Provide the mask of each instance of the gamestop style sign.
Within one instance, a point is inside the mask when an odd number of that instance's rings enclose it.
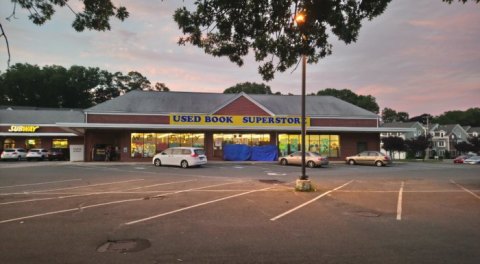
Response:
[[[192,115],[170,114],[170,125],[186,125],[193,126],[191,125],[208,126],[280,126],[301,126],[301,117],[297,116],[277,116],[273,117],[269,116],[246,116],[224,115]],[[310,126],[310,118],[306,118],[306,126]]]

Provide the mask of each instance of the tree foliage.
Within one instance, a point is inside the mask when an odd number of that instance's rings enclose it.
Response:
[[[240,83],[226,89],[223,93],[226,94],[239,93],[243,92],[249,94],[272,94],[270,86],[266,85],[262,83],[262,84],[247,82],[243,82],[245,83]]]
[[[56,65],[40,67],[36,65],[24,64],[19,63],[12,66],[5,72],[0,75],[0,104],[6,105],[63,108],[86,108],[99,103],[106,101],[135,89],[148,90],[168,89],[165,84],[158,84],[152,88],[149,80],[140,73],[133,71],[125,75],[120,72],[113,73],[97,68],[78,66],[73,66],[68,69]]]
[[[409,121],[409,114],[405,112],[397,112],[394,110],[390,108],[385,107],[382,111],[381,115],[382,117],[383,122],[387,123],[396,122],[405,122]]]
[[[431,136],[429,135],[426,137],[422,135],[415,138],[405,140],[405,144],[408,152],[412,155],[409,155],[415,157],[417,153],[419,153],[421,157],[425,157],[426,151],[426,149],[430,147],[431,145]]]
[[[333,96],[340,99],[350,103],[358,106],[372,112],[377,113],[379,112],[379,107],[374,97],[370,95],[358,95],[347,89],[338,90],[333,88],[326,88],[326,89],[318,91],[316,95],[326,95]]]
[[[9,18],[16,16],[16,7],[27,10],[29,14],[28,18],[36,25],[42,25],[47,21],[51,19],[55,12],[55,8],[58,7],[62,8],[66,7],[71,10],[75,17],[72,26],[75,30],[80,32],[86,29],[101,31],[110,30],[110,18],[114,17],[122,21],[123,21],[130,15],[124,6],[115,6],[111,0],[81,0],[83,3],[82,11],[75,11],[72,6],[70,6],[68,0],[10,0],[13,4],[13,9],[12,14]]]
[[[224,56],[241,67],[244,63],[243,59],[251,49],[254,53],[256,61],[260,62],[259,71],[265,81],[272,80],[276,71],[283,72],[297,63],[302,55],[307,55],[309,63],[317,63],[319,59],[331,54],[332,46],[328,40],[330,31],[346,44],[356,41],[364,19],[372,19],[383,12],[391,0],[337,1],[282,0],[278,1],[216,0],[203,0],[194,2],[196,9],[190,12],[186,7],[176,9],[174,19],[185,36],[179,39],[179,44],[189,43],[202,49],[208,54],[219,57]],[[294,24],[294,18],[301,11],[306,18],[303,24]]]
[[[393,158],[392,153],[394,151],[404,151],[405,149],[405,142],[403,138],[399,137],[385,137],[387,138],[382,138],[383,145],[383,149],[384,149],[390,153],[390,157],[391,155]]]
[[[433,121],[442,125],[447,124],[459,124],[463,126],[467,126],[467,125],[476,127],[480,127],[480,108],[476,107],[477,108],[471,108],[464,111],[457,110],[455,111],[448,111],[440,115],[435,117]]]

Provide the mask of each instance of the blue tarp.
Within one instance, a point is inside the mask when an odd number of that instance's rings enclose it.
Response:
[[[224,160],[233,161],[245,161],[250,160],[251,154],[251,149],[250,147],[246,145],[236,144],[228,144],[223,146],[223,155]]]
[[[238,144],[228,144],[223,146],[223,155],[224,160],[233,161],[246,161],[250,160],[255,161],[273,161],[277,160],[278,154],[277,146],[273,145],[258,146],[250,147],[246,145]]]
[[[266,145],[264,146],[256,146],[252,147],[252,151],[251,160],[256,161],[276,161],[278,157],[278,151],[277,146],[273,145]]]

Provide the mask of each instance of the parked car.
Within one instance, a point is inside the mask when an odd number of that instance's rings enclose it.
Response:
[[[311,168],[318,167],[326,166],[330,163],[327,157],[323,157],[319,154],[315,152],[305,152],[305,161],[307,166]],[[301,165],[302,163],[302,151],[298,151],[291,154],[279,158],[279,163],[282,165]]]
[[[165,150],[155,155],[152,160],[152,163],[156,166],[168,165],[179,166],[183,168],[187,168],[191,166],[198,166],[202,165],[207,164],[207,158],[205,154],[204,149],[200,148],[190,147],[173,147]]]
[[[0,156],[0,159],[3,160],[21,160],[26,158],[27,151],[25,149],[21,148],[8,148],[4,149]]]
[[[472,156],[469,158],[464,160],[464,163],[467,164],[480,164],[480,156],[476,155],[478,156]]]
[[[354,156],[352,156],[346,157],[346,163],[352,165],[358,164],[367,165],[374,165],[379,167],[388,165],[392,164],[392,159],[387,155],[378,151],[364,151]]]
[[[61,149],[51,149],[49,154],[48,157],[48,158],[50,161],[55,160],[65,160],[65,154],[63,150]]]
[[[464,163],[464,159],[465,160],[473,156],[471,155],[461,155],[457,157],[452,161],[455,163]]]
[[[27,160],[30,161],[35,159],[36,160],[44,160],[48,158],[50,154],[50,153],[47,149],[39,148],[37,149],[31,149],[27,152],[26,157]]]

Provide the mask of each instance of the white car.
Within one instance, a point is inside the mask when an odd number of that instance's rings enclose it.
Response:
[[[152,160],[152,164],[156,166],[168,165],[179,166],[183,168],[187,168],[191,166],[198,166],[203,165],[207,163],[207,158],[204,149],[200,148],[190,147],[173,147],[165,150],[155,155]]]
[[[25,149],[21,148],[8,148],[4,149],[0,156],[1,160],[5,160],[9,159],[14,160],[21,160],[26,158],[27,151]]]
[[[29,161],[34,159],[39,160],[44,160],[48,158],[50,154],[50,152],[46,149],[41,148],[37,149],[30,149],[26,155],[26,159]]]

